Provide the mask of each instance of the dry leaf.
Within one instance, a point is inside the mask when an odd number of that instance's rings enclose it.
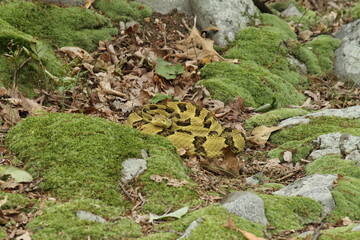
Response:
[[[56,51],[66,54],[73,59],[78,58],[83,61],[85,62],[89,62],[93,61],[93,59],[91,55],[85,50],[81,48],[77,47],[63,47],[59,49]]]
[[[86,0],[85,3],[84,7],[87,9],[89,9],[94,1],[95,0]]]
[[[255,144],[260,145],[265,144],[268,140],[272,132],[276,131],[284,127],[282,126],[278,126],[270,127],[264,126],[261,126],[254,128],[252,132],[250,137],[247,138],[249,141]]]
[[[236,227],[236,226],[232,218],[230,217],[228,217],[227,221],[224,225],[224,227],[228,228],[235,231],[242,233],[246,238],[246,239],[251,240],[266,240],[266,239],[259,237],[251,233],[240,229]]]

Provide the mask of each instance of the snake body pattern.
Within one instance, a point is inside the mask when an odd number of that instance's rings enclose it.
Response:
[[[142,106],[129,115],[126,124],[143,132],[149,134],[158,134],[168,138],[178,149],[183,149],[187,150],[187,155],[197,155],[209,158],[218,157],[224,155],[224,149],[229,148],[235,153],[237,153],[244,149],[245,143],[245,138],[240,130],[226,128],[222,127],[213,115],[206,109],[187,102],[169,102],[164,104],[151,104]]]

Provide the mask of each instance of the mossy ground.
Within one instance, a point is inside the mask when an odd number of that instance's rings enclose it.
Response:
[[[264,226],[244,219],[231,214],[224,208],[219,205],[215,204],[210,206],[197,210],[188,214],[182,218],[173,222],[163,224],[158,227],[158,230],[163,231],[167,231],[171,229],[180,232],[184,232],[191,222],[195,221],[199,218],[202,218],[203,220],[202,224],[198,226],[198,227],[191,231],[191,236],[187,239],[191,240],[214,239],[247,239],[240,233],[230,229],[223,227],[229,217],[233,219],[236,226],[241,229],[247,231],[251,232],[257,236],[263,236],[263,232]],[[154,239],[151,235],[144,239]],[[163,238],[158,234],[159,239],[166,239],[168,238]]]
[[[302,115],[309,113],[309,111],[304,109],[283,108],[279,108],[281,109],[277,109],[264,113],[253,116],[245,121],[245,128],[247,129],[251,129],[255,127],[264,125],[267,126],[273,126],[277,124],[282,120],[292,117]]]
[[[150,8],[142,4],[135,2],[131,2],[124,0],[99,0],[94,3],[94,7],[99,10],[101,11],[109,17],[114,20],[121,21],[132,20],[130,19],[137,20],[142,20],[143,18],[151,16],[152,12]]]
[[[14,59],[14,61],[7,57],[3,54],[15,55],[15,51],[20,50],[23,46],[30,51],[33,45],[38,49],[42,48],[46,49],[44,53],[41,57],[41,63],[37,60],[33,59],[28,62],[24,67],[19,70],[17,75],[16,84],[21,92],[25,93],[30,97],[35,94],[33,90],[35,88],[42,88],[46,89],[52,82],[45,74],[44,69],[56,76],[61,76],[66,72],[62,64],[57,58],[51,48],[44,43],[21,31],[12,26],[7,22],[0,18],[0,85],[10,88],[13,84],[13,77],[15,69],[19,67],[29,56],[24,52]]]
[[[272,73],[268,70],[251,61],[244,61],[238,65],[226,62],[219,62],[208,64],[201,70],[203,80],[199,81],[197,85],[204,85],[211,93],[213,98],[223,101],[233,100],[234,97],[239,96],[243,98],[245,106],[251,106],[258,107],[264,104],[272,103],[275,98],[277,106],[283,106],[289,104],[299,104],[304,100],[304,96],[302,96],[290,82]]]
[[[357,136],[359,136],[360,134],[358,130],[360,127],[360,120],[353,120],[345,118],[337,117],[324,116],[322,117],[313,118],[309,124],[300,124],[296,126],[289,128],[283,129],[277,132],[273,133],[270,139],[273,143],[280,145],[292,141],[302,141],[307,139],[311,139],[313,140],[320,135],[334,132],[347,133]]]
[[[295,230],[303,228],[305,224],[319,222],[322,210],[322,208],[320,204],[314,200],[306,197],[302,197],[298,196],[294,197],[270,195],[260,195],[264,202],[265,208],[265,214],[268,220],[270,225],[276,229],[272,230],[276,233],[282,231],[282,230],[293,229]]]
[[[76,200],[61,204],[49,203],[42,215],[34,219],[28,224],[28,228],[33,230],[32,239],[37,240],[58,239],[61,235],[61,239],[80,240],[88,238],[95,239],[128,239],[142,236],[141,229],[139,225],[125,217],[120,217],[125,214],[122,208],[113,207],[105,205],[103,202],[96,200],[82,199],[84,200]],[[80,210],[90,212],[107,220],[106,224],[93,221],[79,219],[75,213]]]
[[[117,34],[117,29],[112,27],[111,22],[105,17],[90,10],[77,7],[61,8],[57,6],[43,3],[36,3],[21,1],[7,1],[5,2],[0,2],[0,17],[4,20],[21,31],[47,42],[57,48],[65,46],[77,46],[89,51],[93,50],[97,47],[99,40],[110,40],[113,35]]]
[[[40,116],[27,118],[21,122],[8,133],[7,140],[10,149],[20,160],[24,162],[27,170],[35,176],[39,175],[46,179],[40,186],[41,190],[46,191],[63,200],[88,198],[101,200],[108,205],[122,207],[130,207],[130,203],[125,201],[118,183],[121,178],[121,162],[128,158],[140,157],[141,148],[149,152],[148,169],[136,184],[142,187],[142,195],[148,198],[144,209],[161,215],[167,206],[162,198],[176,209],[186,205],[190,206],[201,203],[189,178],[186,174],[186,170],[177,154],[174,146],[165,137],[146,135],[128,127],[101,119],[78,114],[48,114]],[[175,188],[168,186],[164,183],[157,183],[148,178],[153,174],[164,175],[181,180],[186,180],[190,183],[182,187]]]

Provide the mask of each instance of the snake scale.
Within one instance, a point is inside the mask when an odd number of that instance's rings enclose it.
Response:
[[[129,115],[126,124],[138,129],[147,134],[158,134],[168,138],[178,149],[183,149],[187,150],[187,155],[197,155],[209,158],[218,157],[224,155],[224,149],[228,148],[235,153],[237,153],[244,149],[245,143],[245,138],[240,130],[222,127],[213,115],[206,109],[187,102],[169,102],[164,104],[151,104],[142,106]]]

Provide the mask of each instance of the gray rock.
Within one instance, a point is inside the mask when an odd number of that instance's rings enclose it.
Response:
[[[348,155],[347,155],[345,159],[348,160],[350,160],[355,161],[357,166],[360,166],[360,150],[356,150],[352,152]]]
[[[197,25],[201,28],[205,28],[213,25],[220,29],[217,33],[212,36],[212,38],[217,45],[224,46],[226,45],[234,40],[238,31],[242,28],[246,27],[249,22],[254,19],[257,13],[256,10],[257,9],[251,0],[191,0],[193,13],[197,18]]]
[[[337,175],[331,174],[315,174],[300,179],[282,189],[272,193],[276,195],[291,196],[302,196],[311,198],[317,201],[322,205],[323,209],[323,214],[327,214],[332,211],[335,207],[335,202],[332,196],[331,191],[333,187],[333,182],[337,179]]]
[[[169,12],[173,9],[176,9],[189,15],[197,18],[197,26],[202,29],[213,25],[220,29],[218,32],[210,36],[218,45],[223,46],[234,40],[238,31],[242,28],[246,27],[250,21],[256,21],[257,9],[251,0],[229,0],[225,1],[221,0],[136,0],[136,1],[150,6],[154,12],[158,12],[164,14]]]
[[[303,15],[292,2],[288,7],[288,8],[281,12],[281,16],[285,18],[288,17],[296,16],[300,16],[301,17]]]
[[[296,237],[300,238],[302,238],[300,237],[304,238],[310,235],[312,235],[316,232],[312,231],[308,231],[304,232]]]
[[[263,200],[258,196],[254,193],[246,191],[240,191],[236,192],[233,192],[224,197],[224,198],[221,202],[222,206],[226,208],[230,212],[238,216],[254,222],[256,222],[265,225],[269,222],[268,221],[265,215],[264,206]]]
[[[317,144],[318,144],[320,149],[338,149],[339,147],[340,138],[342,134],[338,132],[334,133],[333,133],[321,135],[315,140],[313,142]]]
[[[307,73],[307,68],[305,64],[301,62],[297,59],[291,55],[287,57],[287,59],[291,65],[295,67],[297,72],[300,74],[306,75]]]
[[[134,158],[130,158],[125,160],[122,164],[123,167],[122,172],[121,170],[123,176],[121,180],[122,182],[126,182],[130,181],[136,177],[142,174],[147,168],[147,162],[148,156],[145,150],[141,150],[142,156],[144,158],[137,158],[139,159]]]
[[[245,183],[251,186],[254,186],[260,184],[260,180],[256,177],[254,176],[250,176],[252,177],[247,177],[245,181],[247,182]]]
[[[328,109],[320,111],[313,113],[307,114],[303,116],[298,116],[286,119],[280,122],[278,125],[279,126],[289,127],[297,124],[308,123],[311,121],[307,118],[310,117],[331,116],[343,117],[345,118],[356,119],[360,119],[360,106],[353,106],[348,108],[340,109]]]
[[[150,7],[153,11],[158,13],[165,14],[169,13],[171,10],[176,9],[180,12],[186,13],[187,15],[192,16],[191,4],[190,1],[192,0],[135,0],[138,2],[146,5]]]
[[[180,237],[176,239],[178,240],[183,239],[191,236],[191,231],[201,224],[203,221],[203,219],[201,218],[199,218],[197,219],[192,222],[191,223],[185,231],[183,235]]]
[[[335,52],[334,71],[338,78],[342,81],[349,81],[360,85],[360,69],[358,66],[360,59],[360,48],[359,44],[360,38],[360,19],[346,25],[335,34],[335,37],[343,40],[340,46]]]
[[[76,213],[76,215],[79,219],[84,220],[91,221],[95,222],[104,223],[107,221],[105,219],[99,216],[93,214],[93,213],[81,210],[79,210]]]
[[[327,155],[331,155],[329,154],[334,155],[332,154],[340,155],[341,153],[339,148],[331,148],[327,149],[321,149],[312,151],[309,156],[309,159],[314,160],[315,160],[321,157]]]
[[[358,224],[358,225],[354,227],[351,231],[360,231],[360,224]]]

